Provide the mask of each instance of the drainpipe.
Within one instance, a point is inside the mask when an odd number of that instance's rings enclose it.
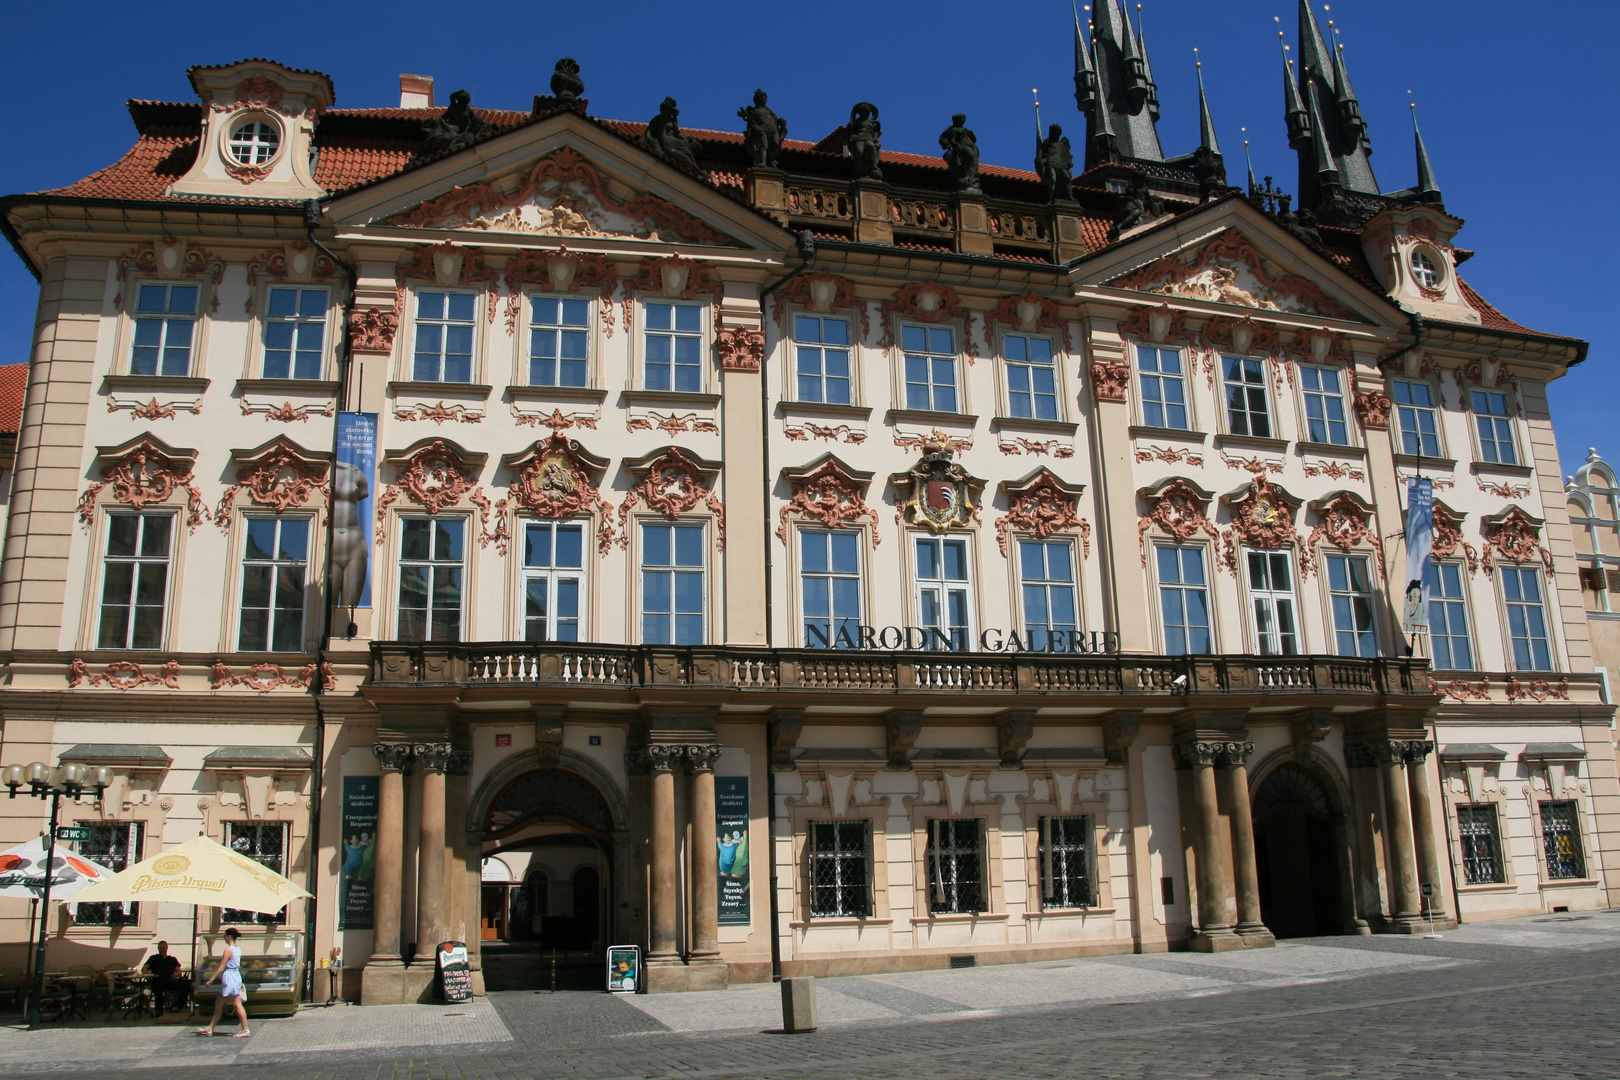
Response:
[[[327,592],[330,587],[330,563],[333,539],[332,515],[329,501],[327,520],[327,564],[321,591],[324,609],[323,628],[315,675],[310,690],[313,696],[316,718],[311,783],[312,787],[306,889],[312,894],[307,906],[306,939],[309,953],[306,965],[304,995],[308,1002],[314,998],[314,973],[319,959],[314,955],[317,939],[317,911],[319,900],[320,827],[323,801],[326,722],[323,706],[325,657],[332,633],[332,605]],[[334,420],[334,454],[337,443],[337,427],[347,401],[347,383],[349,367],[349,317],[357,284],[357,274],[353,268],[316,237],[315,230],[320,224],[322,208],[319,200],[311,199],[303,203],[303,220],[309,242],[347,275],[349,286],[347,295],[342,302],[337,355],[339,388]],[[352,621],[348,628],[350,638],[354,635],[355,627]]]
[[[773,609],[773,551],[769,512],[773,483],[771,471],[769,438],[770,404],[767,367],[762,362],[760,391],[762,426],[762,451],[764,463],[764,502],[768,512],[763,516],[766,628],[768,646],[772,645]],[[767,761],[767,786],[769,851],[770,855],[769,898],[771,962],[773,982],[781,982],[782,975],[777,898],[778,881],[775,836],[776,815],[774,770]],[[764,303],[775,291],[808,269],[815,255],[814,235],[807,229],[798,234],[799,265],[762,290],[760,295],[762,324],[765,316]]]

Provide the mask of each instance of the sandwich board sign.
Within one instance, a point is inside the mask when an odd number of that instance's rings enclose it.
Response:
[[[640,989],[640,967],[641,957],[639,945],[618,945],[609,947],[607,954],[607,990],[611,993],[634,993]]]

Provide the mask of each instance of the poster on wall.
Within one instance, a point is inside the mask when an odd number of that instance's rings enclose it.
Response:
[[[1433,506],[1433,481],[1426,477],[1409,478],[1405,537],[1407,553],[1403,610],[1403,633],[1407,635],[1428,631],[1428,597],[1429,585],[1427,572],[1432,550]]]
[[[339,914],[338,929],[373,929],[373,888],[375,869],[379,777],[343,777],[341,865],[339,888]]]
[[[750,923],[749,902],[749,806],[747,777],[717,777],[715,781],[716,795],[716,841],[718,848],[718,923],[723,924],[746,924]]]
[[[335,471],[332,490],[331,594],[341,608],[355,609],[372,607],[369,557],[371,549],[369,525],[375,484],[377,413],[343,412],[338,415]]]

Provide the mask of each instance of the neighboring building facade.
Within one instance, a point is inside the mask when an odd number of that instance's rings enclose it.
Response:
[[[80,761],[114,768],[114,787],[65,811],[93,832],[87,853],[118,865],[205,831],[311,886],[283,920],[346,958],[347,993],[372,1003],[422,998],[436,942],[536,938],[578,955],[639,942],[654,991],[771,978],[1183,948],[1234,949],[1312,933],[1408,932],[1461,919],[1608,906],[1620,867],[1620,797],[1544,388],[1585,356],[1585,344],[1515,325],[1457,277],[1456,231],[1420,148],[1417,187],[1379,195],[1349,80],[1305,9],[1287,107],[1306,199],[1229,188],[1206,104],[1199,149],[1166,160],[1153,129],[1159,104],[1139,32],[1107,3],[1092,40],[1077,35],[1076,95],[1088,121],[1079,177],[1054,136],[1033,172],[983,165],[960,117],[941,136],[945,160],[880,150],[873,106],[818,143],[784,141],[762,96],[741,133],[680,132],[671,100],[650,125],[591,118],[568,60],[529,113],[434,107],[431,80],[403,76],[400,108],[336,110],[328,77],[259,60],[190,71],[202,104],[130,103],[140,138],[124,159],[69,188],[4,200],[6,233],[42,284],[0,588],[2,762]],[[62,962],[136,959],[157,935],[182,938],[189,911],[83,905],[52,919]],[[1430,637],[1407,656],[1397,608],[1405,479],[1421,472],[1437,483]],[[1,842],[39,829],[37,802],[5,802]],[[375,416],[375,467],[355,458],[360,413]],[[26,913],[6,910],[2,938],[18,954]]]

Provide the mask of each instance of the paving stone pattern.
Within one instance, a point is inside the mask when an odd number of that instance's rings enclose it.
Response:
[[[1612,1078],[1620,1074],[1620,1021],[1615,1020],[1614,989],[1620,979],[1620,913],[1467,926],[1438,940],[1399,937],[1329,938],[1216,957],[1185,953],[828,980],[819,983],[823,1029],[807,1036],[767,1033],[780,1022],[779,1008],[761,1023],[763,1003],[777,1001],[775,987],[751,987],[713,994],[615,998],[594,994],[504,993],[464,1006],[311,1009],[287,1021],[259,1021],[252,1039],[203,1039],[151,1026],[69,1028],[37,1033],[0,1028],[0,1055],[9,1078],[91,1072],[150,1080],[233,1080],[419,1078],[521,1078],[855,1080],[977,1080],[981,1078],[1295,1078]]]

